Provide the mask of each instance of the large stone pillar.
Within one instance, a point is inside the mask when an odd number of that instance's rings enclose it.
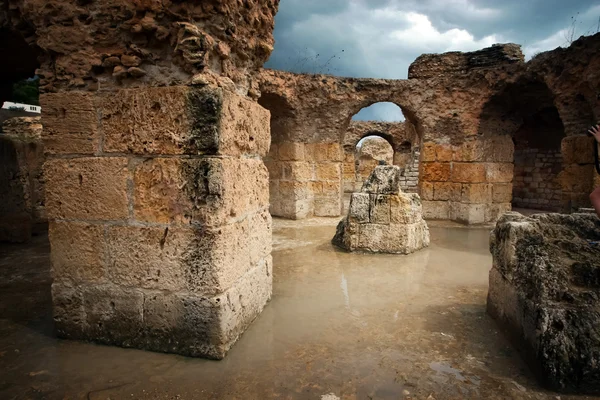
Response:
[[[142,87],[105,92],[68,92],[43,94],[42,99],[45,147],[49,157],[45,167],[52,260],[54,317],[60,337],[89,340],[121,346],[221,359],[262,309],[271,296],[272,274],[268,173],[261,158],[267,154],[270,140],[269,112],[246,98],[219,87],[201,86]]]

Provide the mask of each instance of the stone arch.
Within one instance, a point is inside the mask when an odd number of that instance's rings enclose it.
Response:
[[[566,211],[569,206],[559,176],[564,167],[561,144],[565,137],[565,129],[556,102],[555,94],[545,82],[534,77],[523,76],[516,81],[508,84],[502,90],[491,97],[482,110],[479,132],[483,147],[480,155],[483,161],[487,162],[487,183],[491,189],[492,200],[501,203],[510,203],[513,207],[549,211]]]

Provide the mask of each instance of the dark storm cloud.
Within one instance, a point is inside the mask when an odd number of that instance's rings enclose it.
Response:
[[[597,32],[600,13],[600,1],[584,0],[413,0],[282,0],[276,20],[275,37],[275,49],[266,67],[297,72],[324,73],[345,76],[405,79],[411,62],[422,53],[435,53],[456,50],[467,51],[489,46],[499,42],[514,42],[522,44],[526,55],[568,44],[569,38]],[[398,119],[400,114],[387,105],[366,110],[359,117],[368,118]]]

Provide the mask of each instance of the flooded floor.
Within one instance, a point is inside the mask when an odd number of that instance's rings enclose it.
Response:
[[[432,243],[429,249],[407,256],[349,254],[335,250],[330,243],[337,220],[320,219],[300,222],[274,220],[274,293],[272,301],[222,362],[58,340],[53,337],[50,298],[49,248],[46,237],[38,237],[28,245],[0,245],[0,399],[438,399],[573,399],[543,391],[536,383],[525,365],[485,312],[488,273],[491,263],[488,247],[489,229],[475,229],[431,224]]]

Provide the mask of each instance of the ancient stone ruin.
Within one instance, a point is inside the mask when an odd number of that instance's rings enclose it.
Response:
[[[279,0],[127,1],[0,0],[0,51],[11,56],[1,64],[0,101],[7,100],[12,80],[39,76],[42,119],[12,118],[3,123],[0,139],[0,241],[26,242],[48,222],[52,279],[51,290],[54,324],[58,337],[221,360],[271,300],[273,283],[272,216],[292,220],[347,215],[339,225],[334,244],[351,251],[407,254],[429,246],[429,230],[424,218],[487,227],[501,219],[492,236],[493,268],[490,274],[489,312],[516,337],[548,385],[557,390],[599,392],[597,323],[598,275],[598,217],[568,214],[590,206],[589,194],[600,182],[594,171],[593,140],[584,134],[600,117],[600,34],[576,40],[570,47],[543,53],[528,62],[517,44],[500,44],[474,52],[422,55],[410,67],[407,80],[387,80],[302,74],[262,69],[274,48],[273,28]],[[398,104],[407,120],[401,123],[352,122],[354,115],[379,101]],[[376,135],[391,152],[356,150],[360,140]],[[507,213],[514,207],[564,213],[527,217]]]
[[[348,216],[340,222],[332,242],[336,245],[349,251],[360,251],[378,253],[409,254],[428,246],[430,240],[428,227],[422,215],[422,208],[419,196],[415,193],[407,194],[402,192],[400,186],[401,170],[396,166],[377,166],[369,177],[360,191],[352,194]]]
[[[490,273],[488,304],[488,312],[509,335],[522,351],[525,358],[544,384],[551,389],[568,392],[600,393],[600,371],[597,366],[600,361],[600,314],[598,310],[600,295],[600,220],[595,214],[542,214],[528,218],[516,213],[508,213],[501,218],[491,235],[490,248],[493,255],[493,267]]]
[[[43,173],[44,153],[42,141],[42,125],[39,117],[15,117],[3,121],[0,133],[0,199],[0,241],[15,242],[26,242],[31,238],[32,234],[44,231],[47,220],[45,208],[44,183]]]

